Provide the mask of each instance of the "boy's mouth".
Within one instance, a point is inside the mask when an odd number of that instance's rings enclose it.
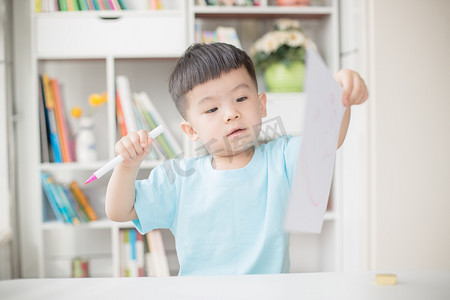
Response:
[[[244,133],[247,130],[244,128],[235,128],[231,130],[227,136],[230,137],[239,135]]]

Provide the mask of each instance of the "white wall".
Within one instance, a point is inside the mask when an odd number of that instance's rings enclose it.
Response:
[[[371,161],[371,190],[369,268],[376,269],[450,269],[450,98],[449,94],[450,76],[450,1],[446,0],[368,0],[369,32],[371,49],[370,62],[370,101],[372,146]]]

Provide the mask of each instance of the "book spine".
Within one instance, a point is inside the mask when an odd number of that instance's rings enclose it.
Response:
[[[93,2],[96,0],[86,0],[87,5],[89,10],[96,10]]]
[[[59,8],[60,11],[68,11],[67,1],[65,0],[58,0]]]
[[[50,134],[50,143],[51,143],[54,160],[54,162],[62,162],[61,150],[60,141],[58,135],[56,120],[55,110],[55,104],[52,92],[50,85],[50,80],[46,74],[43,74],[42,77],[44,89],[45,109],[46,107],[49,122]]]
[[[48,176],[47,178],[47,182],[52,195],[55,202],[58,206],[58,208],[64,218],[65,222],[68,223],[72,223],[72,220],[66,206],[65,206],[60,197],[57,189],[56,184],[52,176]]]
[[[78,0],[79,8],[80,10],[85,11],[89,10],[89,8],[86,0]]]
[[[135,118],[138,130],[143,129],[149,131],[149,128],[143,117],[141,112],[136,104],[137,98],[138,98],[138,94],[134,93],[132,95],[132,105]]]
[[[67,196],[62,186],[62,185],[55,183],[55,187],[57,194],[57,195],[62,203],[62,204],[66,209],[70,217],[71,223],[75,225],[79,225],[80,221],[74,209],[74,208],[67,197]]]
[[[75,11],[79,11],[80,9],[79,5],[78,0],[72,0],[73,4],[73,10]]]
[[[106,10],[105,6],[103,2],[103,0],[97,0],[100,10]]]
[[[38,13],[42,11],[42,7],[41,0],[35,0],[35,4],[34,9],[35,7],[35,12]]]
[[[148,95],[144,92],[142,92],[141,95],[140,99],[142,99],[145,101],[143,103],[146,110],[149,111],[156,124],[161,125],[163,125],[166,130],[162,135],[166,139],[169,146],[172,150],[172,151],[175,157],[182,153],[181,147],[180,147],[171,133],[168,129],[168,127],[163,120],[163,119],[156,108],[156,107],[151,100]]]
[[[152,255],[154,259],[152,264],[155,265],[155,272],[157,277],[165,277],[170,276],[167,257],[165,251],[164,245],[161,233],[159,230],[153,230],[148,233],[150,242],[150,248],[153,254]]]
[[[119,129],[119,130],[121,137],[125,136],[127,135],[127,131],[125,123],[125,119],[123,114],[122,105],[121,107],[120,97],[118,91],[116,91],[116,114],[117,122]]]
[[[130,264],[131,250],[131,246],[129,236],[129,231],[130,230],[126,229],[124,231],[124,252],[125,262],[124,260],[125,266],[125,277],[131,277],[130,270]]]
[[[67,4],[68,11],[74,11],[74,9],[73,0],[66,0]]]
[[[138,270],[138,276],[141,277],[145,276],[144,271],[145,262],[144,253],[144,244],[143,237],[140,233],[136,231],[136,258]]]
[[[127,77],[123,76],[118,76],[116,80],[117,88],[118,91],[122,109],[125,119],[126,128],[128,133],[130,132],[137,131],[137,127],[133,109],[132,95],[130,85]]]
[[[82,208],[75,199],[75,198],[71,191],[70,192],[70,188],[66,186],[63,186],[63,189],[66,195],[66,196],[69,200],[71,205],[74,209],[77,217],[81,222],[89,222],[89,218],[88,217]]]
[[[100,10],[99,3],[98,5],[98,0],[92,0],[93,5],[95,10]]]
[[[96,220],[98,220],[98,217],[92,206],[90,204],[87,197],[86,196],[81,189],[76,181],[73,181],[69,186],[72,192],[78,199],[85,211],[91,221]]]
[[[50,176],[48,174],[44,173],[41,172],[41,179],[42,187],[43,189],[48,202],[55,216],[58,221],[63,223],[65,222],[65,218],[62,214],[62,212],[59,208],[57,201],[56,201],[49,185],[51,181],[49,179]]]
[[[54,94],[55,106],[56,118],[58,131],[58,135],[61,143],[62,154],[63,158],[63,162],[72,162],[73,158],[70,147],[70,143],[68,131],[68,126],[65,115],[63,102],[61,96],[59,84],[57,79],[51,79],[50,82],[52,88],[53,96]]]
[[[120,6],[122,10],[127,10],[128,8],[124,0],[118,0]]]
[[[41,162],[49,162],[54,157],[50,158],[50,154],[49,147],[50,149],[49,130],[50,132],[47,112],[45,108],[44,90],[43,87],[42,77],[40,74],[39,79],[39,94],[40,124],[40,129],[41,151]]]
[[[111,9],[112,10],[116,10],[115,4],[114,4],[113,0],[108,0],[109,5]]]

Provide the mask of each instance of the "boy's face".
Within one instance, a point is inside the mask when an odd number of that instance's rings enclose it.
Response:
[[[186,120],[181,126],[184,132],[194,141],[201,140],[211,155],[215,156],[228,156],[237,154],[247,150],[254,145],[259,135],[262,117],[266,117],[266,98],[264,93],[258,94],[255,85],[244,66],[240,68],[223,74],[218,78],[197,86],[187,93],[188,108],[186,114]]]

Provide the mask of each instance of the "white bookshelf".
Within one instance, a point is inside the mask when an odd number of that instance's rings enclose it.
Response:
[[[86,104],[88,95],[94,92],[108,91],[108,99],[114,99],[115,78],[118,74],[128,76],[133,91],[145,91],[156,103],[169,128],[186,153],[192,153],[193,144],[186,143],[179,126],[181,120],[169,96],[167,85],[169,75],[177,60],[189,44],[195,42],[194,35],[195,22],[200,20],[204,29],[213,29],[219,25],[235,27],[245,51],[259,37],[272,28],[276,18],[283,17],[295,18],[300,20],[306,33],[314,39],[320,52],[332,71],[336,71],[339,65],[337,0],[326,1],[324,6],[310,7],[277,7],[264,0],[260,7],[198,7],[191,1],[178,0],[170,1],[169,9],[160,11],[74,12],[33,13],[34,1],[28,0],[27,11],[19,14],[30,20],[23,25],[30,36],[31,51],[27,54],[31,60],[30,77],[22,82],[31,90],[29,106],[25,110],[30,117],[21,124],[21,129],[29,138],[25,146],[39,151],[38,74],[44,72],[58,79],[64,88],[63,97],[66,109],[83,100]],[[49,172],[59,181],[65,183],[75,179],[82,184],[92,173],[115,155],[113,150],[118,136],[115,121],[115,101],[110,101],[96,115],[96,131],[99,161],[91,164],[73,163],[41,163],[39,155],[35,153],[24,160],[22,168],[20,188],[28,188],[20,194],[23,210],[33,218],[21,224],[30,231],[22,243],[35,246],[36,254],[24,262],[36,268],[28,272],[31,276],[48,277],[70,277],[70,262],[73,257],[82,256],[90,261],[91,276],[119,276],[119,229],[133,227],[131,222],[120,224],[107,220],[104,211],[105,192],[109,175],[84,188],[101,220],[76,226],[59,223],[55,221],[43,222],[42,211],[47,206],[40,184],[39,171]],[[340,264],[339,198],[333,187],[331,210],[326,213],[323,233],[319,235],[305,235],[293,234],[291,238],[291,272],[316,271],[338,271]],[[269,94],[269,116],[278,112],[289,127],[288,133],[301,134],[294,127],[300,115],[292,112],[304,109],[305,99],[304,94]],[[167,230],[163,233],[172,274],[176,274],[177,265],[175,248],[171,234]],[[149,161],[144,163],[139,174],[139,178],[145,178],[160,161]],[[258,77],[260,90],[265,91],[264,82]]]

